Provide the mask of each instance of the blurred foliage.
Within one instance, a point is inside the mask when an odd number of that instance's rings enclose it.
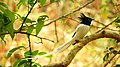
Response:
[[[95,19],[97,21],[93,22],[90,31],[87,35],[93,34],[97,31],[104,27],[104,25],[106,25],[110,23],[115,18],[120,16],[120,0],[96,0],[90,5],[85,7],[79,11],[75,13],[63,18],[56,21],[55,20],[56,24],[54,24],[53,23],[47,26],[43,26],[46,24],[57,18],[66,14],[74,10],[79,7],[88,2],[87,0],[39,0],[0,0],[0,35],[1,39],[0,46],[0,65],[3,67],[14,66],[12,67],[24,66],[28,66],[30,63],[30,61],[26,59],[22,59],[30,57],[30,51],[28,48],[28,43],[27,36],[21,33],[15,33],[20,31],[20,27],[23,33],[24,32],[30,34],[35,34],[35,36],[43,37],[43,39],[32,36],[30,36],[32,51],[32,57],[39,55],[43,55],[50,52],[67,41],[72,35],[72,33],[77,25],[78,25],[80,21],[78,19],[80,13],[83,13]],[[111,54],[115,54],[117,51],[119,55],[120,45],[120,44],[116,42],[117,41],[113,39],[103,38],[104,39],[99,39],[91,42],[86,46],[77,54],[75,58],[68,67],[101,67],[101,66],[103,62],[104,61],[108,60]],[[46,57],[47,58],[40,58],[32,61],[33,67],[40,67],[45,64],[52,63],[57,61],[61,61],[67,54],[73,46],[61,53]],[[110,30],[108,31],[119,33],[120,35],[120,18],[104,30]],[[119,56],[116,56],[113,60],[108,66],[110,67],[115,66],[119,66],[120,60]],[[57,42],[57,38],[55,32],[55,25],[57,30],[58,40],[60,42]],[[47,38],[55,41],[55,43],[51,42],[52,41],[45,40],[43,40]],[[23,47],[24,45],[24,49],[20,49]],[[26,15],[29,13],[29,16]],[[9,34],[11,35],[9,37],[8,33]],[[97,22],[98,20],[100,23]],[[36,5],[35,3],[37,1]],[[23,26],[20,25],[23,24]],[[7,54],[7,59],[6,57]]]

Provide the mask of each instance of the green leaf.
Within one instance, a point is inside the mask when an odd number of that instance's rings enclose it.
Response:
[[[4,39],[5,35],[2,35],[0,36],[1,38],[4,42],[6,45],[6,41]]]
[[[36,28],[36,35],[38,35],[38,34],[41,30],[44,24],[44,21],[42,21],[38,19],[37,21],[38,21]]]
[[[108,59],[109,57],[109,53],[108,53],[104,56],[103,61],[109,60]]]
[[[36,50],[32,52],[32,56],[36,56],[38,54],[39,50]]]
[[[20,0],[18,4],[17,5],[18,10],[22,4],[26,5],[28,2],[28,0]]]
[[[6,27],[7,31],[9,32],[12,39],[13,39],[15,34],[14,33],[13,23],[9,23]]]
[[[18,10],[22,4],[20,1],[17,5]]]
[[[4,8],[0,6],[0,10],[4,13],[6,12]]]
[[[14,63],[13,67],[20,67],[17,65],[23,64],[24,61],[24,63],[28,61],[24,59],[20,59],[18,60]]]
[[[28,51],[24,53],[25,58],[29,58],[30,56],[30,51]],[[39,51],[40,50],[36,50],[32,52],[32,57],[37,55]]]
[[[38,0],[41,6],[43,6],[45,4],[46,0]]]
[[[0,65],[0,67],[2,67],[2,65]]]
[[[50,0],[50,3],[52,3],[56,0]]]
[[[116,23],[120,23],[120,18],[115,21]]]
[[[35,21],[28,18],[27,17],[25,23],[30,23],[35,22]],[[26,18],[24,17],[20,18],[23,20]]]
[[[43,67],[38,63],[33,63],[35,64],[31,67]]]
[[[41,15],[43,16],[39,16],[38,20],[41,21],[39,20],[44,21],[45,21],[49,19],[50,18],[46,15]]]
[[[26,51],[24,54],[25,58],[29,58],[30,56],[30,51]]]
[[[28,4],[31,6],[34,4],[34,0],[28,0]]]
[[[15,14],[8,9],[6,9],[6,12],[4,13],[8,18],[9,16],[10,21],[13,22],[15,21]]]
[[[34,28],[34,26],[32,25],[28,27],[27,32],[27,33],[31,34]]]
[[[38,55],[42,55],[46,54],[46,52],[39,52]]]
[[[0,5],[6,8],[7,10],[8,8],[8,7],[5,3],[1,2],[0,1]]]
[[[41,56],[42,55],[48,54],[45,52],[40,52],[37,54]],[[47,58],[51,58],[53,56],[51,55],[49,56],[44,56]]]
[[[22,65],[27,63],[27,60],[26,59],[22,59],[18,64],[19,67],[23,66]]]
[[[24,48],[24,46],[21,46],[14,48],[10,50],[6,57],[9,58],[12,54],[12,53],[21,48]]]

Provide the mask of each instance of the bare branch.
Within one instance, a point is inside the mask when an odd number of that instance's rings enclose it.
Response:
[[[30,35],[29,34],[27,35],[28,39],[29,46],[30,52],[30,56],[29,57],[31,58],[32,54],[31,43],[30,39]],[[33,59],[28,59],[28,60],[30,64],[29,66],[32,67],[32,60]]]
[[[117,18],[104,27],[100,30],[97,31],[96,33],[97,33],[103,30],[116,21],[119,17],[117,17]]]
[[[13,33],[18,33],[25,34],[37,37],[37,38],[41,39],[42,42],[42,39],[50,41],[54,43],[54,41],[43,37],[40,37],[34,34],[26,33],[28,32],[22,32],[16,31]],[[11,34],[9,33],[4,33],[6,34],[2,34],[0,35]]]
[[[67,14],[57,18],[53,20],[47,24],[43,25],[46,26],[47,26],[54,22],[58,20],[66,17],[80,10],[93,2],[95,0],[93,0],[87,3],[75,10]]]

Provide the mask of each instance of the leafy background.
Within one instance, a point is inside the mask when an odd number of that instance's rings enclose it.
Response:
[[[39,0],[39,4],[38,2],[33,8],[25,22],[25,23],[29,25],[29,26],[27,29],[27,33],[37,34],[38,36],[46,38],[54,41],[54,42],[42,39],[42,40],[33,36],[30,36],[31,41],[31,45],[32,51],[38,52],[35,50],[39,50],[39,51],[44,53],[44,52],[48,53],[52,51],[64,43],[71,38],[73,30],[74,30],[79,23],[80,22],[78,18],[80,13],[84,13],[84,14],[93,18],[97,21],[95,23],[95,20],[92,24],[90,31],[87,35],[93,34],[99,30],[103,27],[105,27],[101,24],[107,25],[108,24],[118,16],[120,15],[120,0],[95,0],[94,2],[87,6],[81,9],[81,10],[66,17],[58,20],[51,24],[47,26],[42,26],[44,25],[55,19],[64,15],[74,10],[88,2],[87,0]],[[8,11],[3,13],[7,13],[5,15],[9,16],[10,19],[7,21],[12,20],[12,23],[7,27],[9,28],[5,28],[7,32],[10,32],[10,35],[5,35],[5,36],[0,42],[0,65],[4,66],[2,67],[7,67],[13,65],[15,62],[17,60],[24,57],[25,54],[27,54],[27,52],[25,52],[29,50],[28,40],[26,35],[24,34],[19,33],[15,34],[13,32],[13,28],[17,31],[20,27],[22,23],[22,22],[27,14],[30,7],[33,5],[34,1],[35,0],[1,0],[1,2],[4,2],[7,6],[4,8],[8,9],[6,8],[10,9]],[[102,63],[103,63],[103,59],[108,51],[108,48],[111,47],[118,49],[120,48],[120,45],[116,44],[116,41],[113,39],[109,39],[103,38],[91,42],[80,51],[79,52],[71,63],[68,67],[101,67]],[[61,61],[68,53],[73,46],[69,46],[71,47],[67,49],[63,52],[55,54],[52,57],[48,58],[40,58],[37,60],[34,61],[42,65]],[[120,20],[118,20],[104,30],[106,30],[113,31],[117,33],[120,33]],[[10,58],[6,58],[7,53],[12,49],[14,48],[16,47],[20,48],[20,50],[16,50],[11,56]],[[115,65],[116,63],[120,63],[120,60],[117,60],[119,56],[113,59],[117,61],[111,61],[115,64],[109,64],[109,66]],[[34,24],[34,21],[36,21],[39,23],[36,26],[36,30],[34,29],[33,31],[34,26],[31,25],[30,22]],[[4,12],[2,10],[1,8],[0,11],[0,12]],[[13,12],[15,14],[9,14]],[[28,8],[28,4],[29,2],[29,6]],[[41,18],[41,16],[45,16],[43,17]],[[57,34],[56,36],[56,32],[57,30]],[[26,29],[25,27],[23,30],[23,32],[25,28]],[[42,21],[38,21],[41,20],[42,19]],[[24,23],[23,27],[25,25]],[[13,27],[10,26],[14,25],[13,26]],[[100,23],[97,22],[99,21]]]

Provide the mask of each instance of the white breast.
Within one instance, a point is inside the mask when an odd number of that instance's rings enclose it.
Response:
[[[75,31],[76,31],[76,35],[72,38],[75,38],[75,40],[78,40],[82,38],[87,34],[89,30],[89,26],[87,25],[82,24],[78,25]]]

